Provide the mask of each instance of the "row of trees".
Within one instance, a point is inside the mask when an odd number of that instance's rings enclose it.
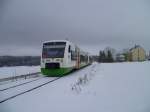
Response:
[[[0,56],[0,67],[7,66],[27,66],[40,65],[40,56]],[[93,57],[95,61],[104,62],[114,62],[113,56],[110,50],[106,51],[101,51],[99,52],[99,56],[95,56],[95,58],[93,55]]]
[[[40,65],[40,56],[0,56],[0,67],[7,66],[27,66]]]
[[[98,61],[101,62],[114,62],[114,60],[112,54],[110,50],[106,51],[108,52],[101,51],[99,52],[99,56]]]

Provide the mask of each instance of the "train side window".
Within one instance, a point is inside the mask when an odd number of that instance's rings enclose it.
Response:
[[[71,50],[71,46],[69,45],[68,51],[70,54]]]
[[[76,60],[77,59],[76,54],[76,52],[72,50],[71,53],[71,60]]]

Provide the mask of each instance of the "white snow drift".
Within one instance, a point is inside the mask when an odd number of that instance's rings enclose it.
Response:
[[[150,71],[149,66],[150,68],[150,62],[137,62],[133,63],[123,63],[101,64],[96,63],[81,70],[73,73],[54,82],[45,86],[40,88],[33,91],[17,97],[1,104],[0,105],[0,112],[150,112]]]
[[[16,76],[22,75],[30,73],[39,72],[40,70],[40,66],[18,66],[14,67],[1,67],[0,70],[0,79],[3,78],[11,77]]]

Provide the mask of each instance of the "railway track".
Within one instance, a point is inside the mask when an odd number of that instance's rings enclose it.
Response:
[[[44,77],[48,79],[48,81],[46,80],[44,80],[44,82],[33,87],[29,89],[29,88],[20,92],[17,93],[13,95],[9,95],[8,97],[1,99],[0,98],[0,103],[2,103],[12,99],[16,97],[24,94],[30,92],[43,86],[53,82],[63,77],[58,77],[54,78],[50,77],[53,79],[49,80],[51,78],[49,77]],[[11,93],[9,94],[14,93],[12,91],[8,92],[10,90],[13,88],[21,87],[28,84],[33,84],[30,82],[36,82],[40,80],[38,79],[36,79],[31,81],[30,81],[20,84],[6,88],[0,90],[0,93],[2,93],[6,91],[7,91],[7,93]],[[77,72],[81,69],[75,71],[73,72]],[[39,79],[44,79],[45,78],[41,78]],[[23,88],[25,89],[24,86]]]
[[[3,91],[14,88],[20,86],[33,82],[38,80],[44,77],[39,77],[41,78],[36,79],[26,82],[12,86],[2,89],[0,89],[0,92]]]
[[[38,74],[42,73],[40,72],[34,72],[36,73],[31,73],[22,75],[9,77],[0,79],[0,83],[9,82],[7,81],[12,81],[20,79],[26,79],[36,77],[38,77]],[[4,85],[2,84],[0,84],[0,85]]]
[[[12,99],[16,97],[24,94],[30,92],[43,86],[53,82],[63,77],[58,77],[56,78],[52,78],[52,79],[45,82],[44,80],[44,83],[39,84],[29,89],[24,90],[20,92],[13,95],[9,95],[5,98],[1,100],[0,99],[0,103],[2,103]],[[12,94],[10,93],[14,93],[10,91],[9,93]],[[6,89],[8,90],[7,87]],[[33,80],[32,82],[34,82]],[[4,89],[3,91],[5,91]],[[14,91],[16,91],[15,89]],[[5,94],[4,92],[3,94]],[[49,78],[48,77],[48,79],[49,79]],[[37,81],[36,80],[36,82],[37,82]],[[30,86],[29,85],[29,87],[30,87]],[[12,88],[13,88],[13,87],[12,86]],[[14,88],[15,88],[15,87],[14,86]]]

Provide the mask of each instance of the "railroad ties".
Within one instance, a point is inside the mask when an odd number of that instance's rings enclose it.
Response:
[[[24,94],[39,88],[43,86],[53,82],[63,77],[57,77],[53,79],[45,82],[30,89],[25,90],[19,93],[8,97],[1,100],[0,99],[0,103],[2,103],[12,99],[16,97]]]
[[[14,81],[20,79],[24,79],[31,78],[38,77],[38,75],[42,72],[37,72],[33,73],[30,73],[22,75],[16,76],[5,78],[0,79],[0,83],[1,83],[9,81]]]

